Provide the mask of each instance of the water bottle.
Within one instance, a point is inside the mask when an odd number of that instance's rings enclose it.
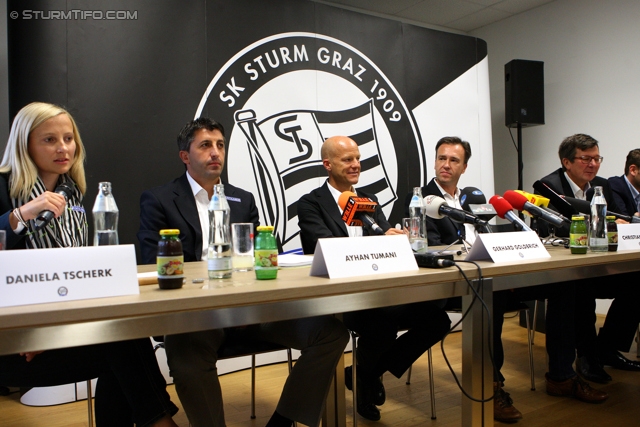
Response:
[[[413,194],[409,207],[410,217],[412,218],[419,218],[417,229],[413,230],[409,230],[411,246],[414,252],[419,253],[426,253],[428,246],[427,241],[425,216],[426,212],[426,205],[422,196],[421,187],[414,187]]]
[[[119,211],[112,193],[110,182],[99,182],[99,191],[94,204],[92,211],[94,219],[94,246],[103,245],[119,245],[117,228],[118,224]]]
[[[224,192],[224,188],[222,184],[214,185],[213,194],[208,207],[210,227],[208,254],[208,269],[209,279],[221,279],[230,278],[232,274],[232,256],[231,245],[230,222],[230,209]]]
[[[601,186],[596,186],[594,189],[594,195],[591,204],[590,240],[589,248],[591,252],[608,252],[608,241],[606,217],[607,213],[607,203],[605,198],[603,195],[603,190]]]

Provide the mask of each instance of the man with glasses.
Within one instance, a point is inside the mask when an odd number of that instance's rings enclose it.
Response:
[[[640,149],[634,149],[628,153],[625,164],[624,175],[611,177],[608,180],[613,194],[614,200],[619,210],[618,212],[630,216],[637,215],[640,210]]]
[[[576,281],[576,314],[575,333],[577,354],[576,369],[581,376],[588,380],[605,384],[612,379],[602,367],[607,366],[629,371],[640,371],[640,363],[626,358],[620,352],[628,352],[640,320],[640,312],[637,308],[640,297],[640,288],[631,284],[638,280],[630,273]],[[605,178],[596,175],[604,158],[599,153],[598,142],[589,135],[577,134],[564,139],[559,148],[559,156],[562,167],[540,180],[559,194],[585,200],[587,191],[592,187],[601,186],[610,211],[620,212],[608,182]],[[595,326],[595,298],[614,299],[608,312],[604,325],[596,335]],[[568,236],[568,227],[563,227],[556,231],[557,236]]]

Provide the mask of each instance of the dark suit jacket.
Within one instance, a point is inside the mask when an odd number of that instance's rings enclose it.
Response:
[[[457,223],[448,217],[437,219],[433,219],[426,215],[428,246],[448,245],[454,242],[460,237],[465,237],[465,229],[463,224]],[[426,186],[422,187],[422,197],[433,195],[444,198],[435,181],[434,177]],[[405,215],[409,218],[409,207],[413,193],[409,193],[405,199]]]
[[[6,233],[6,249],[22,249],[26,248],[24,238],[27,234],[16,234],[11,227],[9,221],[9,216],[13,208],[13,207],[9,193],[9,180],[10,174],[0,174],[0,230],[4,230]]]
[[[302,247],[305,254],[313,254],[315,249],[318,238],[341,237],[348,237],[348,233],[346,224],[342,219],[342,215],[339,208],[328,187],[329,183],[325,181],[324,185],[303,196],[298,202],[297,206],[298,212],[298,217]],[[380,206],[378,205],[375,212],[374,219],[379,226],[386,232],[391,226],[384,215]],[[355,190],[359,197],[367,197],[377,202],[375,195],[371,195],[358,190]],[[368,231],[365,227],[362,235],[369,235]]]
[[[137,235],[140,245],[142,262],[146,264],[156,263],[157,245],[160,238],[159,233],[160,229],[175,228],[180,230],[180,238],[182,242],[185,262],[201,260],[203,240],[201,226],[194,196],[185,173],[170,183],[144,192],[141,196],[140,203],[140,227]],[[253,223],[256,228],[259,224],[259,216],[253,195],[246,191],[225,183],[224,189],[230,208],[230,223],[249,222]]]
[[[554,191],[560,195],[574,197],[574,194],[562,168],[561,168],[542,178],[541,181],[549,186]],[[609,211],[620,212],[615,200],[607,179],[597,176],[590,182],[591,187],[599,186],[603,186],[603,193],[607,202],[607,207]],[[563,237],[569,237],[569,225],[564,225],[562,228],[556,228],[555,235]],[[546,225],[542,220],[540,223],[540,235],[546,235]],[[553,209],[553,205],[549,207]]]
[[[624,175],[619,177],[615,176],[608,179],[609,184],[611,189],[614,201],[620,211],[614,211],[625,215],[632,216],[638,211],[637,206],[628,185]]]

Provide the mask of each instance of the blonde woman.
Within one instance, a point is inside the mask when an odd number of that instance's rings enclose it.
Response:
[[[75,121],[67,111],[55,105],[36,102],[23,107],[15,117],[0,168],[0,228],[7,233],[7,249],[31,249],[82,246],[87,245],[87,218],[82,202],[86,187],[84,168],[85,152]],[[28,387],[50,386],[82,381],[98,377],[96,392],[96,423],[98,427],[127,426],[176,426],[171,417],[179,410],[171,401],[166,389],[166,383],[160,372],[149,338],[57,350],[27,352],[19,355],[0,356],[0,384],[7,386]],[[44,226],[37,220],[38,214],[47,209],[54,214],[54,218]],[[54,191],[60,184],[70,187],[68,200]]]

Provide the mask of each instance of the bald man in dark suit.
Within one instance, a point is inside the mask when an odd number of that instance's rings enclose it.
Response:
[[[357,355],[357,381],[358,393],[357,410],[360,415],[371,420],[380,420],[380,412],[377,407],[385,403],[385,393],[380,378],[387,371],[399,378],[418,358],[434,344],[441,340],[450,327],[450,321],[440,302],[428,301],[392,307],[385,307],[344,314],[343,319],[348,328],[357,332],[359,336]],[[314,253],[318,238],[347,237],[354,234],[371,235],[370,229],[354,230],[363,227],[348,227],[343,220],[338,201],[340,194],[345,191],[351,191],[362,197],[367,197],[377,202],[376,196],[355,189],[360,175],[360,154],[357,143],[348,137],[338,136],[327,139],[322,146],[321,155],[329,177],[323,185],[300,199],[297,206],[301,240],[305,253]],[[378,204],[373,217],[386,235],[404,233],[390,226]],[[350,366],[345,373],[347,387],[352,387]],[[398,330],[409,329],[406,333],[397,338]]]

